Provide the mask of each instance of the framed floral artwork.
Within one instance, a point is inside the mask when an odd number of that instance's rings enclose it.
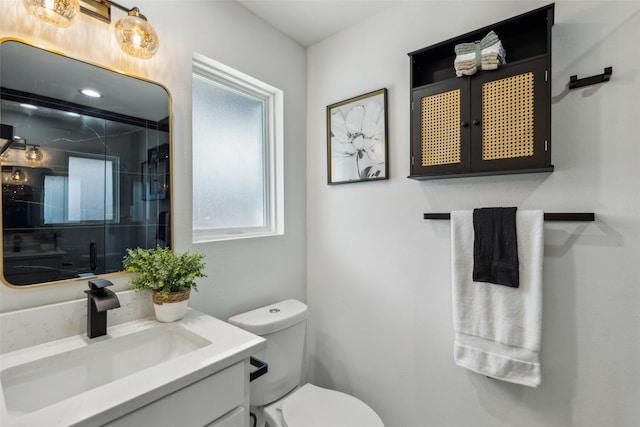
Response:
[[[378,90],[327,106],[327,132],[328,184],[337,184],[388,179],[387,114],[387,88]]]

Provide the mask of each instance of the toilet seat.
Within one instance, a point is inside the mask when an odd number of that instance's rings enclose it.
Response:
[[[381,419],[372,409],[363,402],[352,396],[338,391],[326,389],[310,384],[306,384],[287,396],[282,402],[282,415],[286,427],[360,427],[384,427]]]

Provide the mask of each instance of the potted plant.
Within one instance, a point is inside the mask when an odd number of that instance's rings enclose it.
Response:
[[[198,290],[195,278],[206,277],[204,272],[205,265],[202,261],[204,254],[187,252],[178,254],[168,248],[164,248],[158,245],[154,248],[145,249],[141,248],[127,249],[127,254],[123,260],[123,266],[127,272],[139,273],[131,278],[129,283],[138,291],[147,290],[151,291],[157,320],[163,322],[170,322],[178,320],[185,316],[191,289]]]

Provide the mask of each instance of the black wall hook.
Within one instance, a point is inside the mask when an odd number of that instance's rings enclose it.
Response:
[[[609,81],[612,74],[612,67],[606,67],[603,74],[593,76],[580,79],[577,78],[577,75],[570,76],[569,89],[574,89],[582,87],[601,83]]]

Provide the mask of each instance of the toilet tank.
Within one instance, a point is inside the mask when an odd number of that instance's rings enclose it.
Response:
[[[277,400],[299,385],[301,378],[307,314],[307,306],[299,301],[291,299],[230,317],[227,322],[267,339],[266,347],[254,356],[268,364],[268,372],[258,378],[250,384],[250,405],[255,406],[262,406]]]

